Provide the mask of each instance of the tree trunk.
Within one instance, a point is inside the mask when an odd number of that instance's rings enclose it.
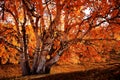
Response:
[[[21,63],[22,73],[23,76],[32,74],[30,73],[30,69],[28,61],[21,61],[20,65]]]
[[[28,60],[28,37],[26,33],[26,27],[25,29],[26,20],[26,16],[24,19],[24,22],[22,26],[22,32],[21,45],[22,50],[21,59],[21,65],[22,71],[22,75],[29,75],[30,73],[30,68]],[[25,16],[25,11],[24,14]]]
[[[31,73],[32,71],[32,74],[35,74],[37,69],[39,57],[41,53],[40,43],[41,45],[40,41],[41,42],[40,36],[38,35],[38,31],[37,29],[34,33],[36,38],[36,49],[33,62]]]
[[[36,72],[38,64],[38,53],[35,53],[33,63],[31,72],[32,74],[36,74]]]
[[[45,55],[46,51],[43,51],[41,55],[40,54],[39,64],[37,68],[36,72],[41,74],[45,73],[45,67],[44,66],[46,62],[46,56]]]

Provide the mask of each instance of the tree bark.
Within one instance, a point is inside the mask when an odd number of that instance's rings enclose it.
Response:
[[[22,74],[23,76],[32,74],[30,73],[30,69],[28,61],[24,61],[26,60],[20,62],[22,63],[20,64],[22,69]]]

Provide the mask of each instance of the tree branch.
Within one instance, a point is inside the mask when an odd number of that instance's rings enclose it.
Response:
[[[2,42],[8,46],[15,49],[20,52],[22,52],[22,50],[20,49],[21,48],[7,41],[4,37],[0,36],[0,42]]]
[[[32,16],[37,17],[42,17],[40,15],[35,12],[35,8],[34,7],[29,1],[30,0],[22,0],[23,3],[27,9],[31,14]]]

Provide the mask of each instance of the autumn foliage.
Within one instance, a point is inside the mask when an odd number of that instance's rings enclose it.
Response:
[[[22,68],[23,74],[24,75],[32,74],[37,73],[49,73],[49,71],[52,65],[57,62],[60,64],[78,64],[85,61],[94,62],[103,62],[108,61],[110,57],[109,54],[113,54],[114,53],[119,54],[120,52],[120,1],[118,0],[96,0],[98,1],[92,0],[0,0],[0,58],[1,62],[0,64],[13,63],[15,64],[20,63]],[[32,63],[32,68],[28,65]]]

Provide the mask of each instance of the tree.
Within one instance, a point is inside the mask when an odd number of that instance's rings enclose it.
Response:
[[[112,26],[112,25],[116,25],[119,26],[120,24],[120,1],[118,0],[97,0],[99,1],[91,0],[0,0],[0,16],[1,26],[2,24],[6,24],[9,26],[2,27],[6,29],[1,29],[0,36],[0,42],[6,46],[8,46],[17,50],[20,54],[20,62],[22,70],[22,74],[25,75],[34,74],[38,73],[41,74],[45,73],[49,73],[51,66],[57,62],[62,54],[66,51],[74,44],[80,43],[84,46],[85,45],[87,45],[85,49],[87,49],[87,51],[90,51],[90,49],[94,49],[89,45],[93,43],[90,41],[103,40],[117,40],[113,38],[115,37],[110,37],[110,38],[103,34],[101,32],[101,35],[103,36],[97,38],[93,36],[97,34],[94,31],[94,29],[101,28],[108,28]],[[29,53],[33,53],[34,54],[34,58],[32,68],[30,68],[29,61]],[[4,33],[9,33],[5,31],[10,31],[9,36]],[[93,38],[89,35],[92,34]],[[16,41],[17,43],[18,44],[14,43],[12,43]],[[13,42],[9,42],[12,40]],[[106,34],[109,35],[109,33]],[[14,38],[15,41],[13,41]],[[103,35],[105,36],[104,38]]]

